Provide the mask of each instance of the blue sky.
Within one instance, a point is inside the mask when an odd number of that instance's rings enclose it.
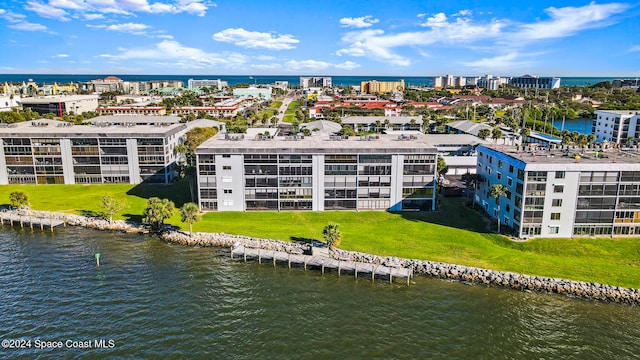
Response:
[[[422,76],[451,74],[460,75],[514,75],[531,74],[545,76],[640,76],[640,7],[637,3],[566,1],[516,1],[507,3],[495,0],[446,2],[426,1],[307,1],[111,0],[8,0],[0,4],[0,73],[127,74],[171,74],[268,75],[272,74],[341,75],[387,75]]]

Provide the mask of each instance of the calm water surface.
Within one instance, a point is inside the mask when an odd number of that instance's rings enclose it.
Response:
[[[158,358],[228,358],[341,359],[345,358],[538,359],[632,359],[640,354],[640,309],[553,296],[458,284],[418,277],[410,287],[400,283],[391,284],[316,272],[231,261],[223,249],[193,248],[166,244],[153,237],[98,232],[77,228],[61,229],[54,234],[4,227],[0,232],[0,339],[24,339],[54,341],[92,341],[98,339],[113,340],[116,346],[105,349],[0,349],[0,358]],[[94,256],[98,252],[102,253],[101,266],[97,269]]]

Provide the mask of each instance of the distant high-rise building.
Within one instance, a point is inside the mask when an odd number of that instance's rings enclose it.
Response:
[[[519,77],[514,77],[509,80],[509,84],[515,86],[522,88],[554,89],[559,88],[561,79],[554,77],[542,77],[527,75]]]
[[[188,87],[189,89],[193,89],[205,86],[210,87],[215,86],[218,90],[222,90],[223,88],[228,86],[228,82],[227,81],[223,81],[219,79],[212,80],[204,79],[189,79],[188,82]]]
[[[478,87],[485,88],[491,90],[497,90],[503,85],[507,84],[509,79],[497,76],[492,75],[488,74],[478,79],[477,84]]]
[[[374,94],[377,93],[388,93],[396,91],[403,91],[405,87],[404,80],[397,81],[393,82],[382,82],[375,80],[361,82],[360,91],[364,93]]]
[[[300,86],[304,89],[312,88],[317,87],[331,87],[332,85],[332,78],[330,77],[300,77]]]

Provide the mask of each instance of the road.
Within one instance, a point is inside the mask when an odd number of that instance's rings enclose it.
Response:
[[[287,110],[290,103],[296,99],[295,91],[290,91],[285,97],[282,102],[282,104],[278,111],[277,117],[278,119],[278,124],[282,124],[284,123],[283,119],[286,111]]]

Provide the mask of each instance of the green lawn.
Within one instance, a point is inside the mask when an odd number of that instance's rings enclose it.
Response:
[[[296,121],[296,119],[295,114],[285,114],[283,117],[283,122],[292,123]]]
[[[270,103],[269,107],[275,109],[279,109],[282,105],[282,101],[274,101]]]
[[[461,205],[461,199],[444,199],[441,212],[423,212],[391,213],[379,211],[371,212],[234,212],[206,213],[200,222],[194,225],[194,231],[222,232],[293,241],[306,238],[321,239],[322,228],[329,222],[339,222],[343,235],[341,248],[377,254],[423,259],[530,274],[597,282],[636,288],[640,288],[640,239],[588,239],[538,239],[525,242],[514,242],[485,230],[486,223],[476,212]],[[13,185],[0,187],[0,203],[7,203],[11,191],[24,191],[29,195],[31,207],[38,210],[51,210],[75,213],[91,213],[99,210],[99,197],[105,193],[126,200],[129,205],[117,218],[139,219],[148,197],[154,196],[170,198],[180,207],[188,198],[188,186],[184,183],[166,186],[160,185],[53,185],[43,186]],[[177,213],[167,222],[187,229],[188,225],[180,223]]]

